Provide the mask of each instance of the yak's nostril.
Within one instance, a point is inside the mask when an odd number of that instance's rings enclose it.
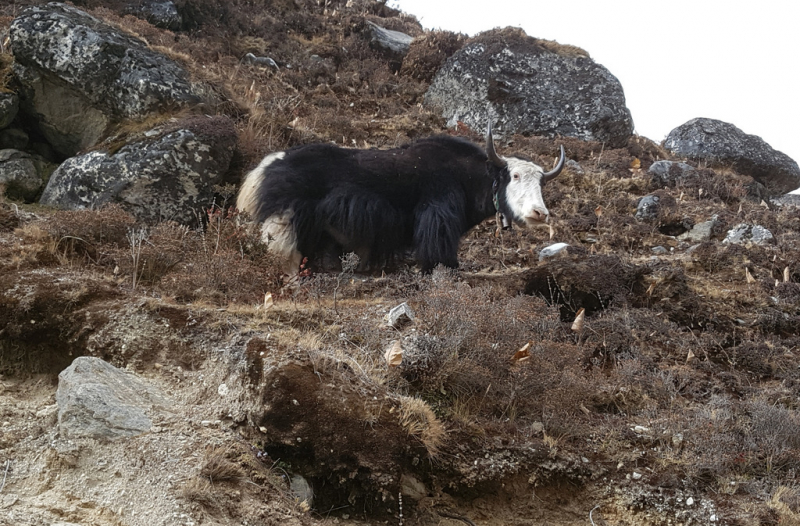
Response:
[[[540,211],[534,210],[528,215],[528,219],[538,222],[543,222],[547,220],[548,214]]]

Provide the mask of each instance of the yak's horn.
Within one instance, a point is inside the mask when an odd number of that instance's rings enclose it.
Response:
[[[491,122],[487,123],[486,142],[486,153],[488,158],[492,163],[498,167],[503,168],[506,166],[506,162],[498,156],[495,150],[493,139],[491,126]]]
[[[564,166],[565,162],[565,150],[562,144],[560,147],[560,158],[555,168],[552,170],[543,174],[541,178],[541,184],[543,185],[547,182],[553,179],[560,174]]]

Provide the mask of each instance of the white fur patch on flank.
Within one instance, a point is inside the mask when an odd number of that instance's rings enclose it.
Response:
[[[254,217],[257,209],[258,199],[258,189],[263,179],[265,171],[270,164],[285,157],[285,152],[281,151],[266,156],[257,167],[248,173],[238,193],[236,205],[240,212],[245,212],[252,217]]]
[[[505,158],[511,179],[506,190],[506,199],[509,207],[518,220],[522,220],[529,224],[536,222],[530,218],[535,211],[548,216],[549,212],[546,207],[542,195],[541,184],[542,168],[531,162],[512,157]]]
[[[297,249],[297,237],[291,222],[293,215],[293,211],[288,210],[281,214],[276,214],[266,219],[262,225],[262,240],[267,246],[270,251],[282,258],[286,261],[285,271],[291,276],[298,272],[302,257],[301,253]]]

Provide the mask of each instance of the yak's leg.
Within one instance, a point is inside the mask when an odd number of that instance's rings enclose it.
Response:
[[[458,261],[457,256],[460,238],[464,231],[465,220],[463,199],[459,196],[450,194],[440,199],[420,204],[415,211],[414,240],[415,258],[420,265],[423,272],[428,272],[439,264],[454,268],[458,268]]]
[[[383,264],[401,245],[401,234],[404,228],[403,217],[388,200],[377,194],[365,189],[351,186],[341,186],[332,190],[318,205],[316,209],[317,217],[321,218],[323,230],[342,247],[343,251],[356,253],[360,259],[359,270],[365,270],[371,267]]]
[[[291,276],[297,273],[302,260],[302,255],[298,249],[297,233],[292,223],[293,213],[291,209],[280,214],[276,214],[269,217],[263,222],[261,230],[262,234],[262,240],[267,246],[270,251],[283,259],[285,264],[284,271]]]

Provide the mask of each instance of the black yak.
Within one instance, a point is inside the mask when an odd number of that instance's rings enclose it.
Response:
[[[313,261],[326,255],[353,252],[371,266],[380,266],[409,249],[413,249],[414,258],[425,272],[440,264],[454,268],[458,266],[457,254],[460,237],[483,220],[499,212],[506,223],[509,219],[524,226],[544,223],[549,214],[542,197],[541,187],[561,172],[565,160],[563,146],[557,166],[550,172],[523,158],[497,156],[490,128],[487,132],[485,150],[466,140],[445,136],[425,138],[390,150],[340,148],[333,144],[309,144],[270,154],[246,177],[237,199],[237,207],[261,225],[263,239],[273,252],[285,258],[292,271],[296,272],[304,256]]]

